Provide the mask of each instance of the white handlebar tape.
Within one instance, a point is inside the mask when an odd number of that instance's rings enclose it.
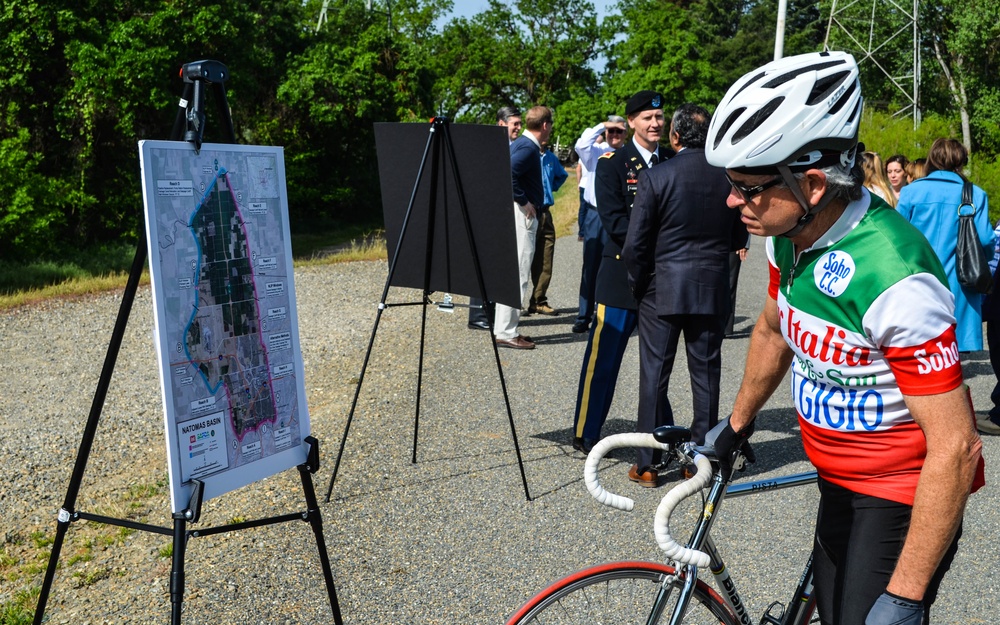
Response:
[[[589,454],[585,464],[584,471],[585,483],[591,495],[601,503],[625,511],[632,511],[635,502],[630,498],[614,494],[604,489],[600,484],[598,478],[598,466],[602,458],[613,449],[625,447],[646,447],[667,451],[669,446],[656,441],[651,433],[626,433],[609,436],[603,439],[596,444]]]
[[[657,543],[668,557],[680,563],[703,567],[709,566],[710,558],[706,553],[681,546],[670,536],[669,527],[670,517],[675,507],[684,499],[698,492],[707,486],[711,481],[713,473],[710,461],[704,455],[698,454],[693,458],[698,469],[695,476],[679,484],[669,491],[658,506],[654,522],[654,533]]]

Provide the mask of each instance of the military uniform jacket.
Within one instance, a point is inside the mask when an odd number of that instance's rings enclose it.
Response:
[[[595,301],[600,304],[624,309],[637,310],[637,304],[631,292],[626,268],[622,256],[622,251],[628,231],[631,211],[637,188],[639,174],[647,168],[644,160],[633,142],[629,141],[622,149],[602,155],[598,160],[594,180],[598,214],[609,239],[604,248],[595,289]],[[665,159],[668,151],[661,147],[658,152],[661,164]]]

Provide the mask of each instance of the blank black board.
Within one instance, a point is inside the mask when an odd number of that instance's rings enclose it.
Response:
[[[375,123],[375,134],[388,253],[391,263],[401,235],[412,195],[413,203],[390,281],[393,285],[483,298],[475,272],[474,255],[462,214],[459,190],[463,191],[485,289],[486,299],[520,309],[521,299],[518,275],[509,146],[506,128],[498,126],[455,124],[440,121],[429,124],[401,123]],[[423,170],[414,196],[415,183],[423,161]],[[449,137],[457,172],[448,150]]]

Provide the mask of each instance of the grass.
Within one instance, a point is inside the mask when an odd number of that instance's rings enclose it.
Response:
[[[84,252],[67,253],[62,261],[42,260],[24,264],[0,263],[0,311],[37,304],[49,299],[77,297],[124,289],[135,252],[134,245],[118,244]],[[298,267],[388,258],[383,231],[363,226],[341,226],[303,224],[298,228],[302,232],[291,235],[294,264]],[[552,210],[557,236],[572,235],[579,204],[575,177],[570,169],[568,180],[555,195],[555,205]],[[149,285],[148,270],[143,272],[140,284]]]
[[[35,304],[54,298],[70,298],[123,289],[127,281],[135,251],[134,247],[122,245],[117,248],[117,255],[106,251],[88,265],[84,265],[73,258],[59,262],[46,260],[25,264],[8,263],[0,265],[0,311]],[[387,258],[381,230],[348,229],[354,238],[345,239],[345,231],[318,234],[312,233],[292,236],[294,266],[302,266]],[[140,278],[140,285],[149,285],[150,279],[147,268]]]
[[[27,625],[33,622],[34,615],[34,611],[40,592],[40,588],[38,586],[16,592],[11,600],[0,603],[0,625]]]
[[[0,552],[0,579],[5,583],[18,583],[26,586],[0,603],[0,625],[20,625],[32,622],[40,590],[41,577],[49,565],[55,535],[40,530],[23,534],[16,532],[9,532]],[[125,545],[127,538],[135,533],[134,529],[120,526],[85,521],[75,523],[65,537],[58,568],[66,570],[77,587],[91,586],[113,575],[123,574],[96,560],[100,552]],[[163,477],[150,484],[134,484],[98,513],[115,518],[129,518],[145,520],[152,508],[166,502],[167,479]],[[172,546],[160,550],[161,556],[170,558]]]

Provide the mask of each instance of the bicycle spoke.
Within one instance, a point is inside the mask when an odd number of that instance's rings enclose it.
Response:
[[[679,595],[679,581],[668,568],[650,564],[641,566],[623,566],[618,569],[604,570],[551,589],[546,596],[538,598],[536,607],[515,622],[519,625],[663,625],[668,622],[674,609],[673,603]],[[733,622],[727,610],[706,587],[698,587],[682,622],[688,625],[708,625]],[[668,584],[662,614],[654,614],[656,600],[664,583]]]

